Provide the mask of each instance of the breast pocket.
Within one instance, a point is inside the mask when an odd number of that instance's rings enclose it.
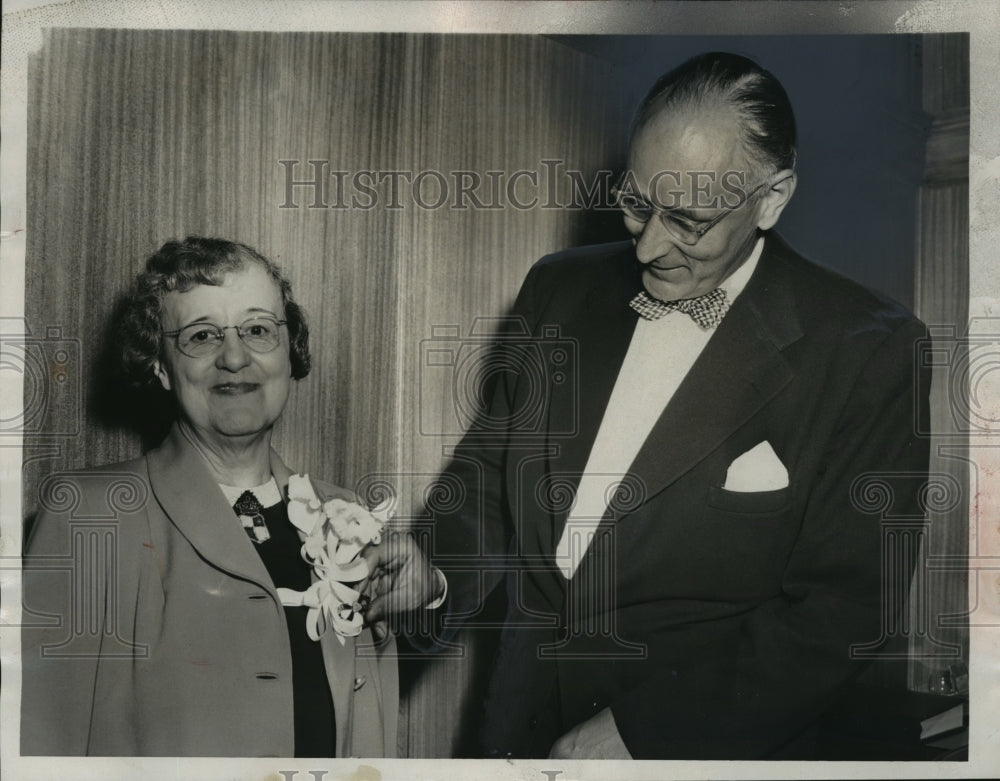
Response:
[[[775,513],[784,509],[788,506],[792,491],[790,486],[774,490],[754,492],[741,492],[728,490],[720,487],[711,486],[708,493],[707,502],[710,507],[728,512],[752,515],[759,514]]]

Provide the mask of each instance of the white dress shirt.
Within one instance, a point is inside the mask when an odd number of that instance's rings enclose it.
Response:
[[[623,479],[656,422],[713,334],[715,329],[704,330],[687,314],[675,311],[655,320],[639,319],[616,381],[556,550],[556,563],[568,581],[573,576],[589,545],[614,493],[614,488]],[[739,296],[755,269],[762,252],[764,239],[759,238],[749,258],[718,287],[726,292],[730,304]]]
[[[241,495],[247,490],[253,493],[263,507],[267,508],[279,504],[282,500],[281,492],[273,475],[268,481],[260,485],[247,488],[219,484],[230,505],[234,505]]]

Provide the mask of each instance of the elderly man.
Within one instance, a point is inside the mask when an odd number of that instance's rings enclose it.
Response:
[[[877,478],[893,495],[893,512],[921,514],[916,500],[929,455],[914,423],[927,407],[915,390],[914,342],[926,334],[923,325],[901,306],[797,255],[772,230],[795,191],[795,124],[787,95],[772,74],[740,56],[716,53],[695,57],[661,78],[641,105],[631,132],[627,170],[615,192],[633,241],[569,250],[543,259],[531,269],[513,309],[533,335],[555,334],[575,349],[576,372],[553,364],[544,379],[507,373],[494,390],[490,407],[457,448],[449,479],[460,480],[467,493],[461,508],[435,517],[433,561],[447,576],[434,572],[408,535],[390,539],[370,619],[424,606],[448,592],[439,613],[468,616],[505,574],[509,608],[486,704],[482,734],[486,756],[605,758],[807,758],[814,755],[814,724],[860,668],[851,649],[878,641],[886,611],[883,582],[881,517],[857,498],[867,479]],[[545,405],[541,423],[518,414],[534,399]]]

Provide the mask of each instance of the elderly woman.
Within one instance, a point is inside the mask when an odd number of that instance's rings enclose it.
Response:
[[[21,753],[54,755],[389,756],[394,754],[398,691],[391,641],[377,648],[368,630],[346,638],[331,630],[314,640],[306,631],[307,606],[289,605],[282,595],[307,590],[315,576],[301,553],[302,541],[286,506],[290,471],[270,446],[272,428],[286,406],[292,381],[309,372],[308,330],[280,269],[248,246],[224,240],[192,237],[167,243],[150,257],[128,300],[118,338],[127,372],[160,385],[175,401],[176,419],[163,444],[131,462],[52,477],[43,488],[40,512],[25,560]],[[314,481],[317,497],[354,499],[340,489]],[[99,528],[111,531],[93,554],[80,552]]]

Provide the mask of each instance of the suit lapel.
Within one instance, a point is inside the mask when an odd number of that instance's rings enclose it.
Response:
[[[754,274],[672,398],[640,450],[630,470],[644,487],[647,499],[658,493],[700,462],[744,423],[792,379],[793,373],[780,351],[802,336],[784,263],[771,237]]]
[[[577,352],[575,374],[563,383],[550,383],[551,393],[548,424],[549,444],[553,447],[552,470],[564,473],[580,473],[584,468],[639,316],[627,304],[642,287],[631,248],[626,252],[609,260],[614,264],[612,279],[601,279],[585,292],[582,306],[563,327],[560,337],[571,342]]]
[[[271,580],[251,541],[241,527],[220,488],[212,478],[208,468],[201,456],[174,425],[162,445],[147,454],[152,492],[170,520],[197,551],[210,563],[233,575],[252,582],[267,590],[277,600]]]
[[[627,250],[609,259],[613,274],[599,280],[584,292],[582,308],[564,324],[560,337],[572,343],[577,351],[575,373],[564,383],[549,382],[551,393],[547,428],[550,451],[548,473],[550,480],[571,483],[574,492],[585,467],[639,316],[627,304],[641,288],[641,281],[630,245]],[[566,510],[552,514],[550,523],[538,525],[540,550],[551,553],[565,522]]]

